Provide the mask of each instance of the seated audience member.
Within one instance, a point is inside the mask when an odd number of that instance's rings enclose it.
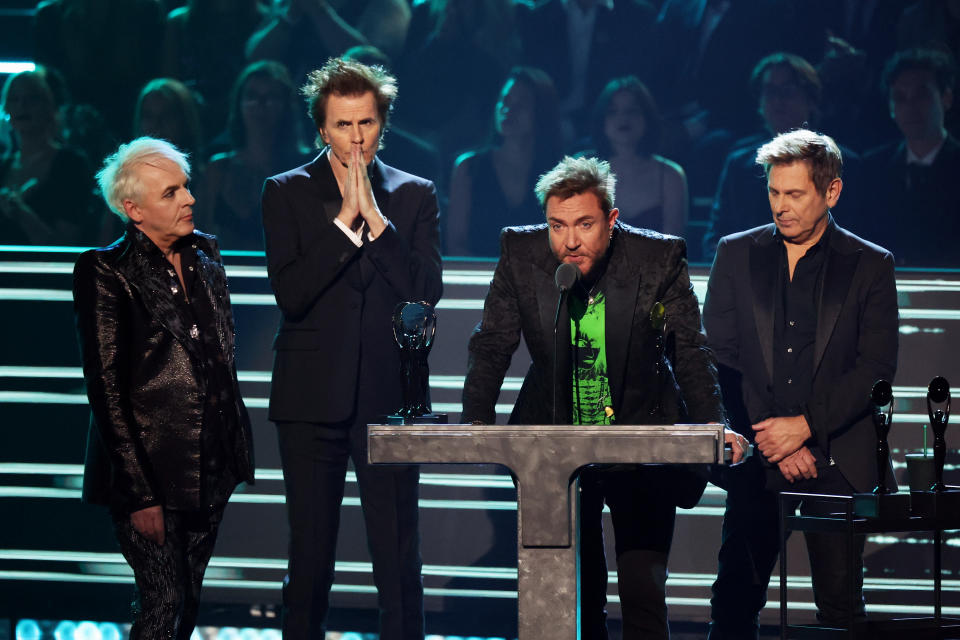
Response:
[[[556,95],[552,81],[542,70],[517,66],[511,72],[501,91],[494,113],[491,141],[487,146],[464,153],[456,160],[451,181],[446,233],[446,254],[460,256],[498,256],[499,247],[498,231],[503,227],[537,222],[541,215],[533,190],[538,176],[560,157],[559,137],[560,133]]]
[[[485,120],[493,107],[503,79],[519,61],[520,42],[515,19],[516,6],[512,0],[426,0],[414,6],[408,39],[397,65],[403,93],[398,102],[394,121],[437,147],[445,163],[462,151],[482,144],[484,132],[475,125]]]
[[[919,0],[904,9],[897,23],[897,50],[912,48],[930,48],[949,52],[955,61],[960,57],[960,0]],[[947,112],[945,123],[947,130],[956,137],[960,135],[960,115],[956,109]]]
[[[39,64],[35,70],[22,72],[8,78],[2,91],[2,109],[11,126],[14,146],[0,161],[0,222],[5,244],[60,244],[81,245],[94,241],[96,226],[90,214],[93,189],[92,170],[83,154],[63,144],[59,110],[66,101],[66,87],[59,74]]]
[[[803,58],[790,53],[778,52],[765,57],[758,62],[750,76],[750,85],[757,102],[757,111],[762,120],[764,130],[739,141],[726,158],[711,211],[709,225],[703,240],[703,256],[706,261],[712,261],[719,238],[731,233],[748,229],[769,222],[769,205],[764,187],[765,177],[762,168],[755,163],[757,149],[773,136],[804,127],[815,126],[818,119],[822,86],[816,70]],[[853,152],[840,145],[846,173],[856,170],[857,159]],[[846,201],[842,211],[855,211],[855,207]],[[844,179],[849,184],[849,177],[845,174]]]
[[[102,115],[114,138],[125,138],[131,128],[132,108],[139,89],[150,79],[158,76],[164,23],[163,5],[157,0],[44,0],[38,4],[34,19],[35,61],[57,69],[63,73],[73,101],[81,105],[90,105]]]
[[[953,60],[945,53],[932,50],[913,49],[896,53],[884,68],[883,83],[888,93],[890,113],[903,139],[870,152],[865,159],[865,170],[871,181],[871,199],[866,209],[874,223],[877,242],[892,251],[898,266],[925,267],[960,267],[955,238],[960,231],[960,203],[952,189],[960,175],[960,144],[944,127],[945,114],[952,107],[956,69]]]
[[[301,114],[295,88],[285,67],[275,61],[258,61],[245,68],[233,86],[228,122],[231,150],[215,155],[210,159],[199,192],[198,219],[214,231],[223,248],[237,250],[263,250],[260,210],[260,194],[264,180],[287,167],[301,165],[311,156],[301,142],[299,125]]]
[[[290,0],[277,16],[251,36],[247,44],[247,56],[249,60],[272,59],[285,63],[294,77],[301,78],[311,69],[319,68],[329,55],[337,55],[354,46],[373,45],[389,56],[399,56],[407,35],[412,11],[406,0]]]
[[[618,0],[614,3],[604,0],[546,0],[534,3],[517,2],[518,22],[524,47],[523,64],[543,69],[551,76],[557,88],[566,143],[570,144],[589,134],[589,111],[594,97],[600,93],[609,79],[627,75],[643,75],[641,65],[652,58],[646,47],[651,40],[651,31],[656,19],[656,11],[652,3],[642,0]]]
[[[227,117],[229,93],[232,81],[244,68],[246,42],[264,20],[264,4],[257,0],[187,0],[184,5],[174,9],[167,15],[163,40],[162,75],[180,80],[204,98],[203,122],[207,131],[220,132]],[[192,156],[194,162],[200,158]]]
[[[688,194],[685,173],[679,165],[654,153],[661,131],[661,119],[654,100],[646,86],[635,77],[630,76],[613,80],[607,85],[596,102],[593,113],[593,138],[597,149],[580,155],[597,156],[609,161],[613,172],[619,179],[619,195],[626,204],[619,207],[619,220],[631,225],[679,236],[685,235],[688,210]]]
[[[149,81],[141,91],[134,111],[134,137],[148,136],[167,140],[190,157],[195,175],[201,163],[203,147],[202,129],[197,101],[194,95],[186,85],[177,80],[169,78],[160,78]]]

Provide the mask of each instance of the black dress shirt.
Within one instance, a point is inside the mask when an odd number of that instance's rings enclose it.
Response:
[[[774,403],[776,415],[784,417],[805,415],[809,425],[810,419],[806,406],[812,391],[815,346],[819,300],[822,289],[828,237],[832,230],[831,224],[816,244],[808,249],[795,266],[792,279],[790,275],[786,247],[781,243],[780,277],[778,285],[779,293],[775,310],[773,381]],[[818,451],[814,451],[815,458],[822,459]]]

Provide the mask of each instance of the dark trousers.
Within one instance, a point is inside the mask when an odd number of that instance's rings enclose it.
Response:
[[[765,604],[769,580],[779,554],[780,527],[778,491],[842,495],[850,495],[854,490],[834,465],[818,466],[818,477],[789,484],[786,480],[763,468],[758,458],[752,458],[742,465],[725,470],[727,497],[718,562],[718,574],[711,601],[711,640],[754,639],[758,637],[758,616]],[[817,616],[822,623],[845,627],[851,608],[855,619],[864,618],[865,612],[862,591],[862,560],[865,538],[859,535],[855,540],[854,600],[850,602],[847,564],[847,547],[841,535],[805,532]],[[836,506],[801,503],[800,510],[805,515],[828,515]]]
[[[418,520],[419,466],[370,466],[367,461],[365,423],[342,426],[292,422],[277,422],[290,532],[288,575],[283,591],[283,632],[285,640],[323,638],[329,605],[329,592],[334,580],[335,552],[348,459],[352,459],[355,469],[378,597],[381,640],[422,640],[424,635],[423,606]]]
[[[131,640],[189,640],[196,623],[203,575],[214,549],[218,529],[223,513],[223,507],[209,511],[186,511],[164,510],[165,540],[161,546],[141,536],[133,527],[128,514],[112,514],[115,533],[122,553],[134,572],[137,596],[134,603],[134,620],[130,633]]]
[[[585,640],[607,640],[606,617],[607,570],[602,527],[602,510],[605,503],[609,506],[614,529],[616,561],[624,640],[669,638],[665,592],[668,557],[674,528],[675,508],[669,487],[652,486],[641,470],[602,470],[586,469],[581,474],[580,515],[581,637]]]

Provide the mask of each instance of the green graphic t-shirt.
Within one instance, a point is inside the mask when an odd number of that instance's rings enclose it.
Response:
[[[592,304],[575,296],[570,296],[569,305],[573,354],[572,364],[574,368],[572,398],[572,424],[589,425],[608,425],[612,423],[612,411],[607,411],[612,405],[607,370],[605,343],[605,300],[602,293],[597,293],[592,299]]]

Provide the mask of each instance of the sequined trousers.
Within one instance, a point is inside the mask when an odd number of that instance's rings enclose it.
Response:
[[[145,538],[134,529],[128,514],[112,514],[114,529],[121,551],[134,573],[136,585],[133,607],[134,619],[129,640],[189,640],[196,622],[203,576],[214,549],[218,528],[222,519],[223,507],[210,510],[192,511],[163,510],[166,530],[164,546],[159,545]]]

